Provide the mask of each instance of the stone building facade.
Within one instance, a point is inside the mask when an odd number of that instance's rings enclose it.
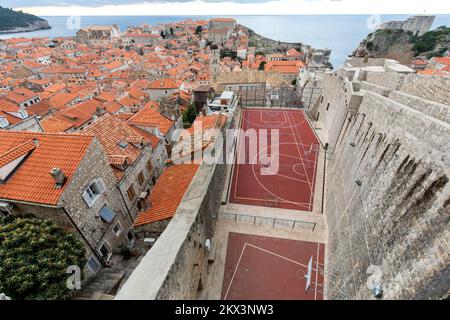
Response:
[[[1,206],[0,214],[9,214],[21,216],[32,215],[38,218],[53,220],[68,231],[76,233],[85,244],[88,263],[84,270],[87,277],[94,275],[104,266],[108,265],[114,248],[121,244],[127,244],[132,236],[129,232],[134,221],[126,214],[126,208],[117,188],[115,178],[106,156],[98,140],[91,136],[60,134],[53,135],[34,133],[5,133],[0,134],[0,140],[5,146],[10,144],[12,135],[20,137],[12,139],[34,139],[35,147],[30,146],[27,152],[21,162],[14,161],[9,164],[2,163],[2,176],[10,165],[16,166],[13,173],[3,176],[4,180],[0,189]],[[50,173],[56,168],[60,169],[60,174],[57,178]],[[11,190],[15,190],[18,183],[22,189],[16,196]],[[26,184],[19,182],[26,177],[30,180]],[[65,147],[67,155],[57,150]],[[27,189],[36,182],[40,186]],[[13,148],[11,152],[15,156],[18,149]],[[51,160],[45,160],[44,157],[51,157]],[[73,147],[66,144],[72,143]]]
[[[123,243],[126,244],[130,239],[128,234],[132,225],[132,219],[127,215],[125,206],[116,186],[116,181],[114,175],[102,148],[98,140],[94,139],[92,144],[86,153],[86,155],[80,163],[69,185],[63,194],[60,200],[60,205],[74,223],[77,229],[83,236],[95,252],[91,257],[100,258],[100,263],[108,264],[108,259],[112,254],[114,248]],[[98,198],[90,208],[83,197],[83,193],[90,184],[98,179],[102,179],[105,186],[105,190]],[[101,216],[100,212],[106,205],[115,215],[113,219],[109,222],[104,220]],[[106,247],[109,253],[105,255],[102,251],[102,246]],[[118,225],[119,230],[115,229]]]

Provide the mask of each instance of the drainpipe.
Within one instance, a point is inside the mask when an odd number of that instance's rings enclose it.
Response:
[[[122,199],[127,213],[129,217],[132,224],[133,224],[134,220],[133,222],[133,219],[131,215],[131,212],[127,205],[126,201],[123,194],[122,193],[122,192],[118,186],[116,184],[116,188],[117,188],[120,195]]]
[[[72,224],[76,229],[81,236],[87,244],[93,253],[104,267],[108,266],[104,263],[104,262],[103,258],[99,256],[99,255],[95,249],[92,246],[84,235],[83,233],[78,227],[71,217],[68,211],[63,207],[61,207],[61,208],[68,218]]]

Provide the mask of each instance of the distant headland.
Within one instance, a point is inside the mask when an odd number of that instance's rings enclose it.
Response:
[[[51,29],[51,27],[46,20],[30,14],[25,13],[21,11],[15,11],[11,9],[0,7],[0,34],[11,33],[31,32],[32,31],[47,29]]]

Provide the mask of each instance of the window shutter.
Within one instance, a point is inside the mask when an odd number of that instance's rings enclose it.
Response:
[[[86,190],[82,193],[84,194],[82,195],[85,201],[89,208],[92,207],[93,203],[93,202]]]
[[[106,191],[106,187],[102,179],[100,177],[96,182],[99,188],[100,193],[104,193]]]

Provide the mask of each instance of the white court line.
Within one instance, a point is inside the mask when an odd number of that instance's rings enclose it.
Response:
[[[316,152],[316,156],[315,157],[316,161],[314,161],[313,175],[312,180],[314,184],[317,174],[317,167],[319,159],[319,147],[318,147]],[[310,209],[311,211],[313,210],[313,206],[315,190],[313,190],[311,191],[310,200],[311,205]]]
[[[291,127],[291,131],[293,134],[295,142],[297,143],[297,139],[296,134],[295,134],[290,120],[289,113],[287,117],[289,122],[289,123]],[[312,186],[309,180],[309,178],[305,169],[305,173],[307,178],[310,191],[312,192]],[[299,148],[298,149],[298,145],[297,148],[298,153],[299,151],[299,155],[304,167],[305,167],[303,162],[303,158]],[[299,137],[300,139],[301,144],[302,142],[301,137]],[[296,129],[296,133],[298,134],[298,132]]]
[[[312,189],[314,189],[313,186],[317,172],[317,165],[319,157],[319,145],[317,144],[311,144],[311,149],[313,145],[316,146],[316,153],[314,162],[313,173],[312,181],[310,187],[311,192],[310,195],[310,205],[309,210],[312,211],[313,209],[313,202],[315,190]],[[299,134],[300,141],[303,142],[300,134],[298,131],[297,126],[295,129],[297,134]],[[305,144],[301,143],[304,149]],[[309,178],[305,170],[308,180],[309,182]],[[312,130],[309,125],[308,123],[308,127]],[[305,117],[304,113],[303,116]]]
[[[319,257],[320,249],[320,245],[321,244],[317,243],[317,249],[316,266],[316,278],[315,295],[315,300],[317,300],[317,286],[318,280],[319,266],[318,268],[319,264]]]
[[[226,300],[235,276],[237,272],[239,265],[241,261],[242,257],[247,245],[247,243],[245,243],[240,255],[239,259],[238,260],[238,264],[237,262],[236,267],[234,271],[228,287],[226,293],[224,297],[224,300]]]
[[[265,249],[246,242],[244,245],[234,271],[228,287],[224,297],[224,300],[226,300],[234,280],[236,274],[243,256],[245,250],[247,246],[251,247],[264,252],[282,259],[300,266],[306,268],[307,270],[308,266],[297,261],[288,258],[271,251]],[[316,272],[316,284],[318,280],[317,277],[318,272],[318,268],[314,269],[313,267],[312,270]],[[316,286],[315,301],[317,298],[317,284]],[[318,243],[318,249],[319,247],[320,243],[319,245]],[[317,260],[318,262],[318,257]]]
[[[268,126],[262,126],[265,124],[261,122],[259,123],[255,122],[252,120],[248,119],[244,119],[242,120],[246,122],[253,125],[253,129],[257,129],[261,128],[270,129],[266,127]],[[254,109],[256,110],[246,110],[245,113],[252,114],[259,112],[261,121],[263,121],[261,112],[270,113],[270,111],[266,110]],[[277,111],[277,113],[285,115],[284,116],[285,122],[285,124],[287,120],[286,117],[286,111]],[[276,127],[279,129],[288,129],[292,126],[288,125],[287,125],[285,126]],[[305,119],[294,126],[299,126],[306,122],[306,118],[303,118]],[[293,111],[295,110],[291,110],[289,111]]]

